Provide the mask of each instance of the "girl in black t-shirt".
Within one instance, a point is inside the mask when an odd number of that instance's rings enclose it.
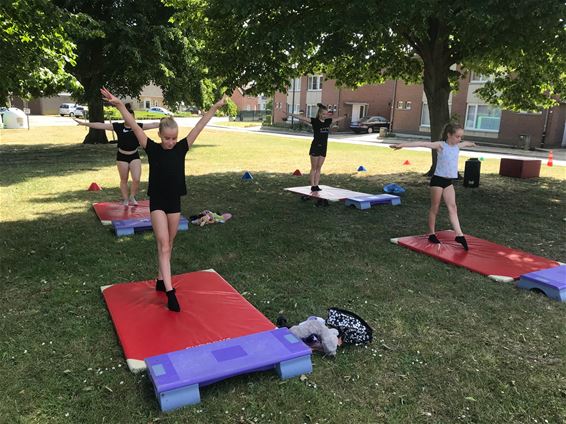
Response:
[[[83,125],[90,128],[106,130],[115,132],[118,140],[118,145],[116,161],[120,179],[120,190],[122,195],[124,207],[130,205],[136,206],[137,202],[135,198],[138,190],[141,177],[141,160],[137,149],[139,145],[136,137],[131,128],[124,123],[108,123],[81,121],[77,119],[73,118],[79,125]],[[137,124],[145,130],[158,128],[159,122],[150,122],[152,123]],[[132,116],[135,115],[129,103],[126,103],[125,107]],[[132,180],[129,197],[128,194],[128,178],[130,173]]]
[[[334,119],[327,112],[327,107],[318,102],[318,111],[316,117],[312,118],[307,118],[297,115],[284,113],[285,116],[291,116],[308,125],[312,126],[313,130],[313,138],[309,152],[310,159],[311,163],[310,176],[311,191],[322,191],[318,185],[320,180],[321,169],[326,157],[327,149],[328,137],[332,123],[336,123],[346,118],[346,115],[342,117]]]
[[[162,143],[157,143],[147,137],[143,130],[128,111],[123,103],[106,89],[102,88],[101,93],[108,102],[117,107],[126,122],[132,129],[139,143],[145,150],[148,156],[150,168],[148,192],[150,199],[150,205],[151,221],[157,244],[158,262],[158,273],[155,290],[167,292],[168,307],[171,311],[180,312],[180,307],[171,280],[171,270],[170,266],[173,244],[177,231],[180,218],[180,197],[186,194],[185,175],[184,170],[185,156],[197,137],[218,109],[223,105],[226,99],[226,94],[208,110],[184,139],[178,141],[178,125],[172,117],[163,118],[160,122],[158,135]]]

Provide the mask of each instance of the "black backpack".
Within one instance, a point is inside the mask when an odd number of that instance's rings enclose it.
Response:
[[[330,326],[338,329],[344,343],[349,344],[363,344],[370,343],[373,338],[373,330],[363,319],[354,313],[349,311],[337,308],[328,308],[328,317],[326,321],[327,326]]]

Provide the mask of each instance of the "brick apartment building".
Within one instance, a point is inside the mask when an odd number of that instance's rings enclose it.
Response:
[[[354,90],[337,87],[334,80],[324,80],[323,75],[311,75],[298,78],[291,82],[286,93],[277,92],[274,97],[274,122],[281,124],[284,110],[309,116],[315,116],[318,103],[323,103],[337,116],[348,115],[348,119],[341,122],[340,129],[347,130],[350,122],[355,121],[364,116],[379,115],[384,116],[392,122],[392,132],[417,135],[428,135],[430,131],[430,123],[426,97],[422,85],[408,85],[400,81],[388,81],[382,84],[363,86]],[[503,110],[486,104],[474,92],[486,82],[485,76],[472,73],[460,82],[459,90],[450,96],[449,103],[451,115],[464,125],[466,138],[496,144],[524,147],[525,139],[530,139],[530,147],[541,147],[544,138],[544,146],[548,148],[566,147],[566,102],[540,113],[514,112]]]

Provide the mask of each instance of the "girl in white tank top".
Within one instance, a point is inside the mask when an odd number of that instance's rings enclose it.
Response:
[[[435,234],[435,229],[436,217],[438,213],[442,197],[448,209],[449,217],[452,227],[456,234],[455,241],[462,245],[465,250],[469,249],[468,245],[460,226],[457,210],[454,186],[451,181],[458,178],[458,159],[460,147],[475,147],[475,143],[471,142],[461,141],[463,134],[463,128],[459,125],[448,123],[444,128],[442,137],[443,141],[431,142],[414,142],[391,145],[390,147],[397,150],[406,147],[427,147],[437,151],[437,162],[433,177],[430,182],[431,204],[429,211],[428,220],[429,234],[428,238],[429,242],[437,244],[441,242]]]

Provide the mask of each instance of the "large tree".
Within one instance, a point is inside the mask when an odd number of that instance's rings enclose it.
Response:
[[[168,0],[178,10],[177,21],[205,43],[204,60],[211,70],[225,76],[229,85],[238,87],[254,80],[258,91],[270,92],[276,89],[285,89],[290,77],[310,72],[323,72],[340,83],[352,87],[394,79],[423,84],[430,113],[431,139],[439,139],[443,125],[450,120],[449,95],[458,85],[458,80],[471,70],[496,75],[481,93],[490,101],[512,109],[538,109],[555,105],[557,96],[566,96],[565,52],[566,38],[564,23],[566,7],[562,0],[523,0],[512,2],[500,0],[387,0],[379,1],[355,0],[344,2],[281,0],[231,0]],[[430,173],[434,170],[436,158],[434,154]]]
[[[9,96],[16,96],[24,98],[49,95],[64,89],[77,88],[76,80],[68,71],[69,65],[73,65],[75,56],[72,43],[64,25],[64,13],[47,0],[19,0],[14,1],[2,1],[0,13],[0,102],[9,101]]]
[[[102,86],[106,86],[118,95],[137,97],[144,86],[153,81],[163,88],[166,103],[173,105],[182,101],[189,101],[200,96],[201,90],[201,69],[193,54],[197,46],[186,37],[184,33],[170,22],[172,10],[158,0],[56,0],[57,4],[68,12],[72,17],[72,37],[77,46],[77,57],[76,66],[70,70],[81,83],[83,89],[74,93],[78,100],[88,103],[90,122],[104,121],[103,104],[99,91]],[[107,139],[104,131],[91,129],[83,142],[88,143],[106,143]]]

